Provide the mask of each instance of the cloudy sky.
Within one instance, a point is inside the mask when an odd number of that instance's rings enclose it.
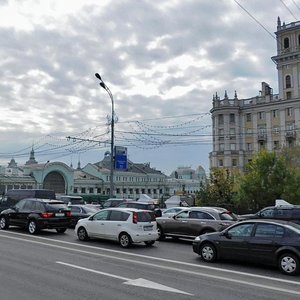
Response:
[[[156,0],[0,0],[0,163],[5,166],[13,157],[20,166],[28,159],[30,150],[34,147],[36,159],[41,163],[48,161],[62,161],[75,167],[80,159],[81,166],[101,160],[105,152],[110,150],[110,136],[111,100],[107,92],[99,86],[99,82],[94,74],[98,72],[113,94],[116,118],[115,131],[115,145],[128,147],[128,158],[134,162],[150,162],[152,166],[168,174],[179,166],[189,166],[193,168],[202,165],[208,172],[209,166],[208,154],[212,148],[210,108],[212,104],[212,95],[217,92],[222,98],[226,89],[229,97],[233,98],[235,89],[239,98],[249,98],[257,95],[263,81],[268,82],[277,93],[277,71],[270,57],[276,54],[275,34],[278,15],[286,24],[300,19],[300,0]]]

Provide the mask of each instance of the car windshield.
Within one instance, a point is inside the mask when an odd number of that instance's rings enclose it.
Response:
[[[96,208],[92,207],[84,207],[84,210],[88,213],[94,213],[100,211]]]

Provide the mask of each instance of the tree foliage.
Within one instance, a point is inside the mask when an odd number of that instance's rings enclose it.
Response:
[[[281,153],[277,154],[274,152],[260,151],[246,167],[246,174],[240,178],[239,187],[237,197],[240,205],[246,206],[251,210],[257,210],[267,206],[274,205],[276,199],[280,199],[281,198],[293,203],[300,183],[300,174],[295,170],[289,166],[286,156]]]
[[[209,182],[206,184],[201,186],[196,200],[197,205],[201,205],[202,206],[206,205],[213,206],[222,206],[231,207],[233,203],[234,179],[233,175],[229,173],[229,171],[225,169],[221,168],[212,168],[210,174]]]

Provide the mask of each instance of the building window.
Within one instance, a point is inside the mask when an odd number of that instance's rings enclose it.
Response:
[[[288,116],[292,116],[292,108],[290,107],[286,109],[286,115]]]
[[[94,188],[89,188],[89,193],[92,194],[94,193]]]
[[[218,165],[219,167],[223,167],[223,160],[221,159],[218,160]]]
[[[148,189],[148,194],[151,194],[151,189]]]
[[[284,49],[290,48],[289,47],[289,38],[285,37],[287,38],[284,38]]]
[[[219,151],[224,151],[224,143],[220,143],[222,144],[219,144]]]
[[[279,134],[279,128],[280,127],[276,126],[274,127],[273,128],[273,133],[275,134]]]
[[[251,143],[247,143],[246,146],[246,150],[248,151],[252,151],[252,144]]]
[[[78,193],[78,189],[76,188],[74,188],[73,192],[76,193]]]
[[[232,166],[235,167],[237,166],[237,159],[232,159]]]
[[[278,109],[274,109],[276,110],[272,110],[272,114],[273,118],[277,118],[279,116],[279,112]]]
[[[248,135],[252,135],[252,128],[246,128],[246,134]]]
[[[230,117],[230,123],[235,123],[235,114],[233,114],[231,113],[229,117]]]
[[[129,190],[129,194],[133,194],[133,189],[131,187]]]
[[[236,128],[230,128],[230,135],[235,135],[236,134],[235,129]]]
[[[265,112],[258,112],[258,116],[259,120],[264,120],[265,118]]]
[[[251,122],[251,117],[252,119],[251,113],[247,113],[246,116],[246,120],[247,122]]]
[[[298,36],[298,45],[300,45],[300,33]]]
[[[223,136],[224,134],[224,129],[222,128],[220,129],[219,130],[219,136]]]
[[[292,97],[292,92],[290,91],[288,92],[286,92],[286,99],[291,99]]]
[[[117,194],[120,194],[120,188],[117,188],[116,191]]]
[[[235,143],[231,143],[230,146],[230,150],[235,151],[236,149],[236,144]]]
[[[274,150],[278,150],[279,148],[279,141],[275,141],[274,140],[273,145]]]
[[[101,194],[101,188],[97,188],[97,193],[100,194]]]
[[[219,114],[218,117],[218,121],[219,125],[223,125],[224,123],[224,118],[223,114]]]
[[[285,82],[286,88],[291,88],[291,76],[289,75],[288,74],[285,78]]]
[[[126,194],[127,193],[127,189],[125,188],[123,188],[123,194]]]
[[[260,141],[259,144],[259,150],[261,150],[265,149],[265,143],[262,141]]]
[[[82,188],[81,189],[81,193],[84,194],[86,193],[86,188],[84,187]]]

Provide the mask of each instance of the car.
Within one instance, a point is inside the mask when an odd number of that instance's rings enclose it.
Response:
[[[96,206],[90,205],[68,205],[68,207],[71,211],[71,218],[72,218],[70,226],[74,228],[80,218],[81,219],[86,218],[100,210]]]
[[[256,220],[258,219],[239,222],[227,228],[221,232],[206,234],[196,237],[193,243],[193,251],[201,256],[202,260],[206,262],[213,262],[219,259],[225,259],[245,261],[268,265],[272,265],[277,266],[284,274],[291,275],[295,275],[299,273],[300,263],[300,225],[292,222],[277,220]]]
[[[293,205],[290,204],[286,205],[278,205],[266,207],[254,214],[247,214],[241,215],[239,216],[240,220],[255,219],[273,219],[289,221],[296,222],[294,223],[300,224],[300,205]]]
[[[132,201],[132,199],[116,198],[111,198],[107,200],[106,200],[103,205],[103,208],[116,207],[122,203],[124,203],[128,201]]]
[[[75,232],[81,242],[92,238],[97,238],[118,241],[122,248],[129,248],[133,243],[139,243],[143,242],[147,245],[153,245],[158,238],[157,225],[153,211],[134,209],[136,208],[109,208],[101,210],[88,218],[81,219],[76,223]]]
[[[71,224],[71,212],[68,208],[64,203],[64,202],[52,199],[27,198],[21,200],[14,206],[1,212],[0,217],[0,229],[4,230],[9,228],[9,226],[16,226],[26,228],[30,234],[37,234],[40,230],[45,229],[55,229],[59,233],[64,233]]]
[[[7,191],[0,201],[0,211],[7,209],[12,206],[13,206],[18,202],[23,199],[27,198],[31,198],[56,199],[56,195],[54,190],[40,189],[12,189]]]
[[[159,239],[162,240],[166,237],[195,239],[194,238],[201,234],[211,232],[220,231],[233,224],[237,220],[232,213],[227,210],[223,208],[217,208],[207,207],[203,208],[199,207],[191,207],[185,208],[183,210],[172,217],[164,216],[156,219],[159,235]]]
[[[161,217],[162,215],[161,209],[156,206],[155,204],[147,202],[135,201],[128,201],[120,203],[117,207],[135,208],[139,209],[148,210],[154,211],[156,217]]]
[[[61,195],[57,197],[57,199],[63,201],[65,204],[70,205],[74,204],[75,205],[82,205],[86,204],[84,200],[81,196],[75,196],[65,195]]]
[[[171,217],[175,215],[184,209],[184,207],[172,207],[170,208],[164,209],[162,212],[162,216],[165,217]]]

